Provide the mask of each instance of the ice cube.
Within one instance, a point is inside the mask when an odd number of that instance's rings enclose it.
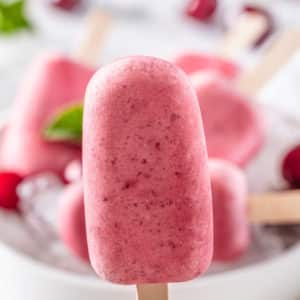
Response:
[[[49,240],[57,237],[57,221],[59,201],[59,196],[63,188],[63,184],[59,177],[51,173],[43,173],[37,175],[31,176],[25,179],[18,187],[17,192],[20,198],[20,203],[19,207],[24,220],[35,232],[39,237],[44,237]]]

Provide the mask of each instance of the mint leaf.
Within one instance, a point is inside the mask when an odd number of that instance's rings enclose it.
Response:
[[[45,128],[43,132],[43,136],[47,141],[60,142],[67,142],[79,144],[81,143],[82,135],[83,106],[82,104],[77,104],[66,109],[58,113],[54,118]]]
[[[31,25],[25,14],[25,0],[7,1],[9,0],[0,0],[0,34],[11,34],[16,32],[22,29],[29,29],[33,27]]]

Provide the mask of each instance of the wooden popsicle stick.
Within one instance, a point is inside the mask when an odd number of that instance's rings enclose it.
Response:
[[[268,193],[260,195],[250,197],[248,202],[249,204],[249,221],[253,223],[272,224],[300,224],[300,190],[293,190],[289,191]]]
[[[245,93],[246,95],[253,96],[258,93],[258,92],[288,61],[300,48],[300,30],[291,30],[283,33],[277,39],[268,52],[263,58],[261,63],[256,66],[251,70],[241,75],[238,82],[238,86],[241,92]]]
[[[104,39],[108,31],[111,26],[112,20],[111,16],[99,9],[94,9],[87,15],[86,26],[86,33],[82,41],[80,46],[75,50],[73,54],[73,58],[77,61],[88,66],[92,67],[96,65],[98,61],[101,49],[103,47]]]
[[[255,43],[255,42],[267,29],[268,25],[268,21],[266,17],[260,14],[246,13],[242,13],[238,18],[233,27],[226,35],[220,47],[219,56],[226,58],[234,58],[235,56]]]
[[[137,285],[137,300],[168,300],[168,288],[167,284],[141,284]]]

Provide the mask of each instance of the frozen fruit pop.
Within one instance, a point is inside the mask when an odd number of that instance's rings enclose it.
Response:
[[[214,158],[225,159],[234,163],[240,166],[245,166],[256,154],[260,149],[263,144],[265,135],[265,130],[262,116],[257,108],[243,95],[230,85],[222,78],[210,73],[203,76],[201,82],[199,79],[196,88],[199,104],[202,110],[203,120],[207,144],[208,154],[210,158]]]
[[[43,171],[53,171],[62,174],[64,168],[69,161],[80,158],[81,154],[80,148],[73,145],[68,145],[60,143],[52,143],[45,141],[42,135],[42,131],[45,125],[54,115],[64,108],[82,101],[84,97],[86,86],[94,72],[94,70],[79,64],[64,56],[57,54],[50,54],[39,57],[32,65],[25,80],[20,88],[13,108],[13,112],[6,132],[2,147],[2,164],[4,168],[17,171],[25,175]]]
[[[221,160],[210,160],[209,165],[213,202],[214,224],[214,261],[223,262],[227,263],[239,259],[247,251],[250,244],[250,223],[283,225],[288,224],[299,224],[300,220],[300,198],[299,191],[290,191],[278,192],[256,195],[248,195],[248,191],[246,178],[243,172],[237,167],[229,162]]]
[[[232,60],[237,58],[237,55],[249,49],[253,44],[266,30],[268,26],[267,19],[261,15],[245,11],[244,13],[240,15],[232,28],[227,32],[222,40],[221,44],[218,48],[218,53],[213,55],[192,51],[184,53],[175,58],[174,63],[184,70],[189,75],[195,78],[203,72],[209,71],[213,71],[227,79],[232,80],[237,78],[240,74],[240,66]]]
[[[60,205],[59,210],[58,227],[59,235],[61,239],[71,252],[75,255],[86,261],[89,261],[88,251],[86,237],[85,219],[84,212],[83,187],[81,182],[77,182],[67,186],[60,196]]]
[[[247,205],[248,191],[246,178],[243,172],[234,165],[229,162],[218,160],[210,160],[209,163],[212,191],[214,220],[214,254],[213,258],[215,261],[228,262],[235,260],[245,253],[250,243],[250,230],[248,222],[248,210]]]
[[[299,32],[288,32],[281,35],[265,55],[261,63],[257,65],[254,69],[241,75],[235,87],[219,76],[211,73],[198,78],[197,84],[195,86],[203,116],[203,120],[208,150],[208,154],[210,158],[225,159],[244,167],[256,154],[260,149],[263,144],[265,132],[264,121],[257,105],[253,103],[252,98],[259,90],[287,60],[299,47],[299,42],[295,42],[299,37]]]
[[[185,74],[172,64],[156,58],[139,56],[121,59],[101,69],[93,78],[88,86],[85,104],[83,138],[83,173],[88,244],[92,264],[99,276],[114,283],[125,284],[149,284],[184,281],[194,278],[206,270],[211,260],[212,250],[212,218],[211,195],[205,142],[200,111],[195,92]]]
[[[87,84],[94,73],[94,68],[90,67],[87,61],[83,61],[83,49],[77,55],[79,59],[71,59],[65,55],[55,54],[44,55],[38,58],[31,66],[26,77],[18,92],[14,105],[12,114],[5,136],[1,153],[1,162],[3,167],[12,170],[19,172],[24,175],[45,171],[51,171],[62,174],[64,169],[68,162],[75,159],[79,159],[81,155],[81,151],[79,147],[72,146],[61,143],[50,142],[46,141],[42,135],[43,129],[54,116],[62,110],[71,105],[83,101]],[[89,56],[88,46],[84,48],[85,54],[89,57],[89,61],[96,58],[95,49],[99,49],[99,40],[94,37],[99,31],[97,28],[89,26],[89,35],[87,39],[89,41],[93,38],[93,47],[92,55]],[[88,21],[92,20],[92,25],[96,24],[100,26],[107,22],[102,13],[98,11],[93,11],[89,16]]]

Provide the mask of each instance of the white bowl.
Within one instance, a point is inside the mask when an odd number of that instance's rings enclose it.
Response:
[[[120,299],[124,300],[135,299],[135,286],[128,286],[112,285],[94,277],[74,274],[50,267],[19,252],[0,241],[0,299],[11,300],[98,300],[115,300]],[[300,300],[300,286],[297,281],[300,276],[300,246],[295,246],[276,258],[254,265],[216,275],[205,276],[194,281],[170,285],[170,300],[197,300],[201,299],[210,300],[269,300]],[[4,125],[7,118],[7,112],[0,112],[0,129]]]
[[[134,286],[124,286],[112,285],[92,277],[76,275],[48,267],[18,253],[4,244],[0,244],[0,281],[1,299],[12,300],[81,300],[85,299],[92,300],[106,299],[115,300],[133,300],[135,296]],[[280,257],[258,265],[218,275],[211,275],[195,281],[178,284],[171,284],[170,289],[170,300],[197,300],[201,299],[212,300],[236,300],[240,299],[247,300],[295,300],[300,299],[300,287],[298,283],[300,275],[300,247],[296,247]]]

